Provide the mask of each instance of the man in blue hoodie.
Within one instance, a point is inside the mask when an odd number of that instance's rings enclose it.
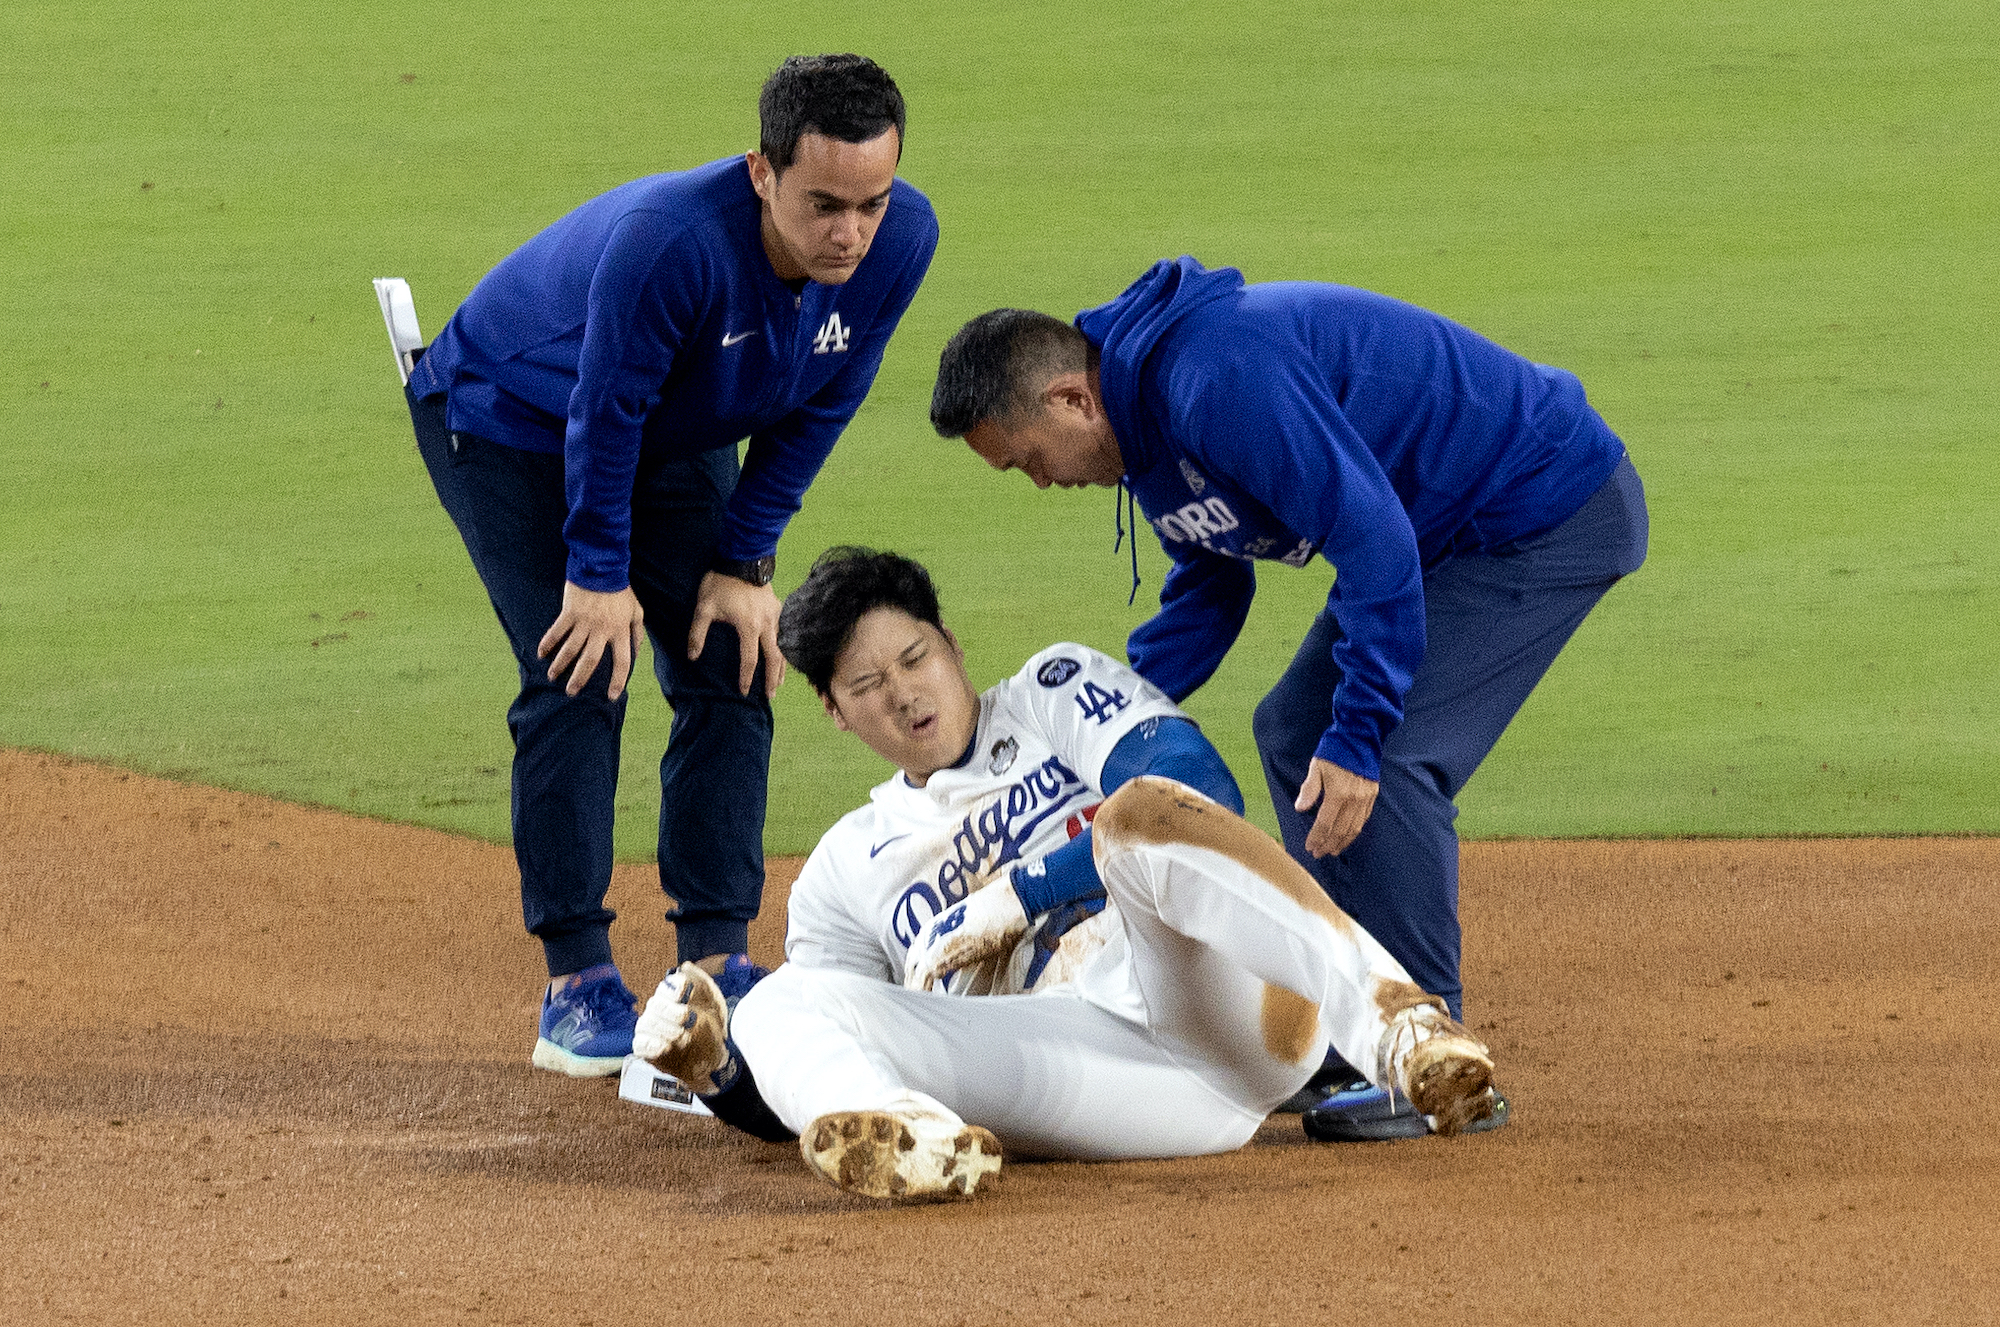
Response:
[[[1178,702],[1209,678],[1241,630],[1255,589],[1254,560],[1304,566],[1316,553],[1338,569],[1331,593],[1285,674],[1257,708],[1254,730],[1287,850],[1429,990],[1462,1016],[1454,799],[1590,608],[1643,559],[1648,525],[1642,487],[1620,441],[1589,405],[1574,375],[1533,363],[1440,316],[1366,291],[1319,283],[1246,284],[1235,269],[1208,270],[1186,257],[1158,263],[1114,301],[1080,314],[1073,326],[1030,311],[996,310],[965,325],[943,352],[931,420],[998,469],[1020,468],[1038,485],[1126,484],[1172,559],[1158,612],[1128,639],[1131,666]],[[1351,1102],[1361,1138],[1386,1100]]]
[[[888,340],[926,273],[939,233],[928,200],[896,177],[905,120],[903,97],[884,70],[859,55],[789,58],[761,90],[759,151],[632,182],[585,203],[516,250],[480,282],[415,366],[407,389],[422,456],[492,601],[517,661],[521,688],[507,715],[515,746],[512,822],[527,928],[543,942],[550,978],[532,1063],[575,1076],[616,1074],[630,1046],[636,1002],[612,961],[607,891],[625,690],[643,630],[652,636],[655,673],[675,716],[661,771],[659,869],[681,958],[740,986],[758,975],[743,952],[763,886],[762,839],[774,693],[785,667],[776,647],[775,546],[804,493],[871,386]]]

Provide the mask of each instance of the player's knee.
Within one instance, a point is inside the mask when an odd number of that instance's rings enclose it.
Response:
[[[1227,809],[1178,782],[1155,776],[1138,776],[1121,785],[1100,807],[1093,822],[1096,842],[1111,847],[1140,843],[1194,842],[1206,836],[1199,832],[1212,817],[1230,815]]]

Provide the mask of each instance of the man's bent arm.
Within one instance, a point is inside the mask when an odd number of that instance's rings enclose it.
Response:
[[[1160,610],[1129,635],[1126,652],[1132,668],[1178,703],[1208,681],[1242,630],[1255,592],[1255,572],[1248,562],[1198,551],[1174,560],[1162,586]]]
[[[656,212],[636,211],[619,220],[592,277],[575,385],[569,403],[564,445],[565,495],[568,513],[562,532],[569,551],[566,580],[590,591],[615,592],[629,585],[631,498],[646,420],[689,330],[698,325],[710,282],[706,254],[664,250],[654,232],[663,222]]]
[[[1379,778],[1381,744],[1402,718],[1402,702],[1426,650],[1422,568],[1414,529],[1390,481],[1310,363],[1239,346],[1216,370],[1217,388],[1203,395],[1188,446],[1199,462],[1228,477],[1269,508],[1286,527],[1309,539],[1338,571],[1327,605],[1342,631],[1331,652],[1341,676],[1316,754],[1367,780]]]

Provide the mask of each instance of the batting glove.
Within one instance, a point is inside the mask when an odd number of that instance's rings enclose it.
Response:
[[[727,1037],[729,1012],[726,1000],[713,978],[693,962],[684,962],[660,982],[637,1021],[633,1037],[633,1052],[701,1096],[723,1091],[735,1077],[738,1065]]]
[[[1009,952],[1027,929],[1028,919],[1010,879],[993,882],[936,916],[910,950],[906,960],[904,986],[931,991],[948,974]]]

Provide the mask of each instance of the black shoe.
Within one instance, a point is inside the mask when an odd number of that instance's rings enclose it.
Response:
[[[1407,1099],[1361,1080],[1345,1086],[1301,1114],[1305,1133],[1314,1140],[1336,1142],[1379,1141],[1427,1136],[1432,1130],[1429,1118],[1417,1112]],[[1504,1126],[1510,1118],[1510,1106],[1504,1095],[1489,1087],[1493,1105],[1486,1115],[1463,1126],[1462,1133],[1485,1133]]]

